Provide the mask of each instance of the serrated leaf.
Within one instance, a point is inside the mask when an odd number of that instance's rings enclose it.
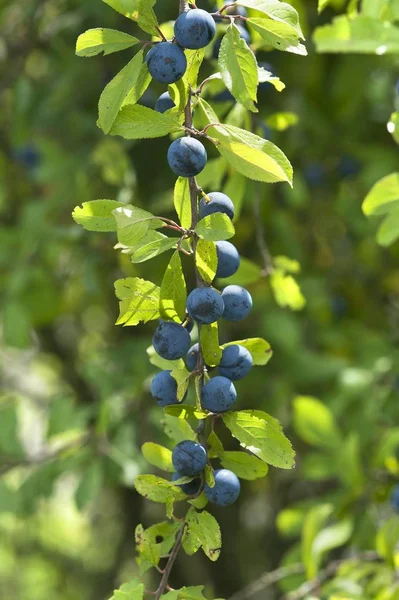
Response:
[[[179,218],[181,226],[185,229],[189,229],[191,226],[192,216],[190,195],[189,184],[189,179],[187,178],[179,177],[176,182],[174,190],[174,203],[175,209]]]
[[[112,29],[102,28],[95,28],[87,31],[78,37],[76,45],[76,54],[79,56],[89,57],[97,55],[103,52],[106,55],[126,49],[140,42],[138,39],[126,33]]]
[[[131,581],[122,585],[119,590],[116,590],[110,600],[143,600],[144,596],[144,585],[136,578]]]
[[[223,81],[228,89],[240,104],[252,112],[259,112],[254,104],[257,100],[258,72],[256,59],[254,54],[240,34],[239,29],[232,22],[222,40],[219,52],[218,65]]]
[[[200,333],[201,347],[204,359],[206,365],[213,367],[219,365],[222,355],[222,350],[219,345],[219,340],[218,323],[216,322],[209,325],[202,325],[200,329]]]
[[[164,227],[163,221],[159,220],[151,213],[140,208],[131,205],[125,206],[116,209],[113,214],[116,221],[118,238],[119,243],[125,246],[134,247],[145,237],[150,229],[156,229]]]
[[[135,86],[137,84],[143,63],[143,51],[141,50],[107,85],[101,95],[99,103],[99,123],[105,134],[108,134],[111,130],[119,112],[124,104],[128,95]]]
[[[157,0],[102,0],[116,11],[128,18],[138,23],[141,29],[146,32],[159,37],[158,24],[153,8]]]
[[[176,369],[172,370],[171,375],[177,382],[177,399],[182,402],[187,392],[191,376],[191,372],[189,372],[185,367],[181,369]]]
[[[240,442],[241,446],[248,450],[265,462],[276,467],[286,469],[291,469],[294,465],[294,458],[295,454],[289,441],[282,432],[280,427],[275,425],[275,419],[270,419],[268,414],[257,411],[245,410],[247,411],[229,412],[223,415],[223,421],[236,439]]]
[[[115,291],[119,300],[120,314],[116,324],[127,326],[134,326],[141,322],[147,323],[160,317],[159,310],[160,288],[151,282],[138,278],[128,278],[115,281]]]
[[[141,105],[133,104],[125,104],[120,111],[116,118],[110,131],[110,135],[118,135],[126,139],[147,139],[156,138],[183,131],[182,122],[184,118],[177,109],[172,109],[162,114],[150,108]]]
[[[254,456],[248,454],[244,452],[234,451],[223,451],[218,453],[218,457],[220,460],[223,468],[231,470],[240,478],[247,480],[255,480],[263,477],[267,474],[269,469],[267,464]]]
[[[276,146],[269,141],[265,140],[250,132],[231,125],[220,124],[209,128],[208,132],[210,136],[217,139],[221,143],[216,147],[220,153],[228,162],[231,168],[235,169],[240,173],[253,180],[271,183],[282,181],[286,181],[292,186],[293,169],[290,163],[282,151]]]
[[[199,239],[196,246],[196,253],[195,257],[197,269],[204,282],[211,284],[215,278],[218,264],[218,257],[215,243],[211,241],[207,241],[203,239]]]
[[[283,23],[290,27],[291,31],[296,34],[299,38],[304,39],[299,20],[298,12],[290,5],[279,0],[238,0],[237,4],[248,8],[252,8],[264,14],[271,19],[279,23]]]
[[[186,518],[187,527],[185,535],[186,536],[186,540],[191,537],[192,539],[191,543],[193,548],[199,544],[198,548],[202,547],[205,554],[210,560],[215,561],[219,558],[222,544],[220,528],[216,520],[211,514],[206,511],[200,513],[191,508]]]
[[[75,207],[72,216],[75,222],[80,225],[86,230],[90,231],[105,232],[117,231],[117,224],[113,212],[117,208],[125,206],[123,203],[111,200],[94,200],[83,203],[81,207],[79,206]]]
[[[135,487],[138,493],[139,493],[144,497],[158,503],[166,503],[184,500],[186,496],[180,488],[161,478],[154,475],[139,475],[135,480]]]
[[[207,241],[214,241],[227,240],[234,236],[235,230],[230,218],[226,214],[217,212],[209,215],[200,220],[195,227],[195,231],[199,237]]]
[[[172,462],[172,452],[168,449],[158,444],[150,442],[146,442],[141,448],[144,458],[152,465],[162,470],[170,472],[174,472],[174,468]]]
[[[156,257],[176,247],[179,239],[166,236],[156,231],[149,231],[144,238],[141,239],[139,243],[128,250],[132,264],[139,264]]]
[[[160,311],[161,317],[167,320],[173,320],[180,323],[184,321],[186,314],[187,288],[179,252],[175,252],[172,257],[169,263],[162,281],[160,296]]]
[[[274,21],[269,19],[255,18],[250,17],[247,21],[247,23],[258,35],[262,42],[255,44],[259,47],[265,45],[281,51],[284,51],[303,56],[307,56],[307,51],[305,46],[299,42],[299,38],[297,34],[293,33],[291,27],[286,24]]]
[[[251,353],[254,365],[258,365],[262,366],[267,364],[271,358],[273,354],[270,344],[265,340],[261,338],[248,338],[243,340],[229,342],[221,346],[222,350],[223,349],[228,346],[237,344],[243,346]]]
[[[175,442],[178,443],[185,440],[196,440],[197,437],[195,432],[187,421],[186,419],[173,416],[165,412],[164,417],[163,424],[166,435],[170,438]]]
[[[393,173],[379,180],[372,188],[364,200],[362,207],[363,213],[367,216],[376,216],[388,213],[393,209],[399,208],[399,173]]]

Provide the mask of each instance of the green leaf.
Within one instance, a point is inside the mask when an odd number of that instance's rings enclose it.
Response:
[[[168,554],[174,545],[177,532],[180,528],[180,523],[164,521],[165,522],[158,523],[144,530],[143,525],[138,525],[135,532],[135,540],[140,557],[150,562],[151,566],[157,566],[161,557],[162,556]],[[157,538],[162,538],[162,542],[157,542]]]
[[[276,420],[265,413],[258,411],[244,410],[246,411],[230,412],[223,415],[223,421],[235,438],[239,441],[241,446],[248,450],[262,460],[267,463],[279,468],[288,469],[294,467],[294,458],[295,454],[290,443],[281,430],[280,426],[276,424]]]
[[[205,554],[212,561],[216,561],[220,555],[222,542],[220,528],[216,520],[211,514],[206,511],[200,513],[191,508],[186,519],[187,526],[185,534],[185,548],[190,542],[192,549],[198,545],[198,550],[201,546]]]
[[[174,502],[184,500],[186,496],[180,488],[161,478],[154,475],[139,475],[135,480],[135,487],[138,493],[144,497],[155,502],[167,504],[169,502]]]
[[[395,557],[399,535],[399,517],[396,515],[386,521],[377,533],[376,545],[378,553],[393,567],[396,564]]]
[[[174,472],[174,468],[172,462],[172,452],[168,449],[158,444],[150,442],[146,442],[141,446],[142,453],[145,459],[152,465],[159,469],[164,470],[170,472]]]
[[[131,205],[125,206],[115,209],[113,213],[117,226],[118,242],[124,246],[135,247],[145,237],[150,229],[156,229],[164,227],[164,222],[158,219],[151,213],[140,208]]]
[[[188,501],[189,503],[190,504],[199,510],[201,510],[207,506],[208,502],[207,495],[203,492],[196,498]]]
[[[142,238],[138,244],[131,248],[127,249],[127,251],[130,255],[131,262],[134,264],[138,264],[154,258],[175,247],[179,240],[176,238],[166,236],[156,231],[149,231],[144,238]]]
[[[298,12],[290,5],[279,0],[238,0],[237,4],[248,8],[252,8],[267,16],[271,20],[287,25],[293,34],[296,34],[299,38],[304,39],[299,20]]]
[[[199,239],[196,246],[196,253],[195,257],[197,270],[205,283],[211,284],[215,278],[218,264],[217,252],[215,243],[211,241],[207,241],[203,239]]]
[[[359,53],[383,55],[388,54],[395,54],[399,53],[399,28],[388,22],[380,22],[372,17],[361,15],[351,18],[345,15],[342,15],[333,19],[333,23],[316,28],[313,38],[318,53]]]
[[[183,130],[182,123],[184,118],[177,109],[172,109],[162,114],[154,110],[144,106],[135,104],[125,104],[117,116],[109,133],[112,135],[118,135],[126,139],[146,139],[162,137],[173,133],[177,133]]]
[[[254,456],[251,455],[244,452],[234,451],[223,451],[218,453],[218,457],[220,460],[223,468],[231,470],[240,478],[247,480],[253,480],[264,477],[268,472],[268,465],[264,462]]]
[[[24,450],[20,441],[20,436],[18,418],[16,398],[6,396],[6,398],[2,398],[0,402],[0,455],[3,455],[1,459],[11,458],[16,459],[24,457]]]
[[[272,357],[273,353],[270,344],[265,340],[261,338],[249,338],[244,340],[234,341],[222,345],[222,349],[230,345],[238,344],[245,347],[251,354],[253,359],[253,364],[260,366],[266,365]]]
[[[292,310],[296,311],[304,308],[306,304],[306,300],[302,293],[298,283],[291,275],[287,275],[282,271],[276,268],[270,276],[270,282],[276,302],[280,307],[288,307]]]
[[[399,238],[399,207],[386,216],[379,228],[377,234],[377,242],[382,246],[386,247],[390,245],[394,242]]]
[[[140,580],[135,578],[131,581],[122,585],[118,590],[116,590],[110,600],[143,600],[144,596],[144,584],[140,582]]]
[[[259,112],[254,104],[257,100],[258,74],[256,59],[254,54],[245,41],[240,35],[239,29],[232,22],[222,40],[219,52],[218,63],[222,78],[226,86],[239,103],[252,112]]]
[[[297,114],[290,112],[280,112],[271,114],[266,120],[267,125],[273,129],[280,131],[284,131],[290,127],[294,126],[298,123],[299,119]]]
[[[103,470],[101,462],[98,460],[94,460],[90,466],[83,472],[83,475],[75,493],[75,500],[78,510],[82,510],[91,502],[98,497],[103,484]]]
[[[221,441],[215,432],[216,431],[211,431],[211,432],[208,437],[207,441],[208,445],[216,454],[218,456],[219,454],[224,452],[224,449]]]
[[[82,204],[82,207],[78,206],[73,211],[72,216],[76,223],[80,225],[85,229],[89,231],[106,232],[117,231],[117,224],[113,212],[117,208],[126,206],[123,203],[111,200],[93,200]]]
[[[196,407],[187,405],[170,405],[165,407],[165,412],[169,415],[183,419],[187,419],[191,417],[198,419],[196,420],[201,420],[205,419],[210,415],[207,412],[198,410]]]
[[[292,180],[293,172],[292,167],[284,153],[276,146],[269,141],[265,140],[250,132],[231,125],[220,124],[209,128],[208,132],[210,136],[220,141],[220,144],[216,147],[220,153],[228,162],[231,168],[235,169],[240,173],[253,180],[271,183],[282,181],[288,182],[292,187]]]
[[[188,389],[189,384],[191,376],[191,374],[185,367],[181,369],[176,369],[172,370],[171,375],[177,382],[177,398],[179,401],[183,401]]]
[[[132,278],[121,279],[115,282],[115,289],[116,295],[121,302],[119,304],[120,310],[120,314],[116,324],[127,326],[134,326],[141,322],[147,323],[160,317],[159,309],[160,293],[160,288],[151,282],[136,277]]]
[[[258,67],[258,76],[259,84],[267,82],[274,86],[277,91],[280,92],[284,90],[286,86],[279,78],[272,74],[272,72],[268,71],[262,67]]]
[[[143,63],[143,51],[141,50],[107,85],[101,95],[99,103],[99,124],[104,133],[108,134],[111,130],[119,112],[124,104],[129,93],[137,84]]]
[[[149,358],[150,363],[155,366],[162,370],[170,370],[182,368],[185,366],[183,359],[179,359],[177,360],[171,361],[164,359],[157,354],[153,346],[149,346],[146,351]]]
[[[299,396],[294,399],[293,405],[294,407],[294,427],[296,432],[304,441],[313,446],[333,449],[339,447],[343,441],[334,416],[328,407],[314,397]]]
[[[195,90],[197,86],[198,74],[205,55],[205,48],[194,50],[186,49],[184,51],[187,61],[187,67],[184,76],[176,83],[169,86],[169,92],[174,102],[180,111],[184,111],[187,104],[190,90],[191,89]]]
[[[204,586],[194,586],[196,587],[190,586],[192,587],[184,587],[179,590],[175,590],[163,596],[162,595],[162,600],[207,600],[203,594]]]
[[[146,32],[159,37],[158,24],[153,8],[157,0],[102,0],[116,11],[128,18],[138,23],[141,29]]]
[[[207,241],[214,241],[227,240],[234,236],[235,230],[230,218],[226,214],[217,212],[209,215],[200,220],[196,226],[195,231],[199,237]]]
[[[214,472],[212,468],[208,463],[205,467],[204,474],[205,482],[209,487],[214,488],[215,484]]]
[[[261,39],[266,45],[281,51],[285,51],[304,56],[308,54],[305,46],[299,42],[299,37],[297,33],[293,31],[290,25],[268,19],[251,17],[245,22],[258,33]]]
[[[218,323],[216,322],[209,325],[201,325],[200,332],[201,348],[203,353],[205,364],[211,367],[219,365],[222,355],[222,350],[219,345]]]
[[[291,259],[285,256],[277,256],[273,258],[273,263],[276,268],[282,271],[289,273],[299,273],[301,270],[301,266],[299,262],[293,259]]]
[[[162,281],[160,296],[160,311],[161,317],[167,320],[173,320],[180,323],[184,321],[186,314],[187,288],[179,252],[177,250],[173,255],[169,263]]]
[[[179,177],[176,182],[174,190],[174,206],[180,221],[181,227],[188,230],[191,226],[192,217],[191,206],[189,183],[189,179],[187,178]]]
[[[185,418],[179,418],[166,413],[164,415],[164,420],[163,424],[166,435],[170,438],[176,443],[186,440],[196,440],[197,437],[195,432]]]
[[[379,180],[372,188],[363,202],[362,209],[366,216],[374,216],[386,214],[392,210],[399,208],[399,173],[393,173]]]
[[[76,45],[76,54],[79,56],[89,57],[97,55],[102,52],[106,55],[126,49],[140,42],[138,39],[126,33],[112,29],[102,28],[95,28],[87,31],[78,37]]]

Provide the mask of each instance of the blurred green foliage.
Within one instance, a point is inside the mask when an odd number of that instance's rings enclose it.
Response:
[[[119,312],[112,285],[117,278],[138,275],[159,283],[168,259],[162,256],[144,265],[132,265],[126,256],[112,252],[113,234],[86,234],[70,217],[74,206],[98,197],[133,203],[160,215],[173,216],[173,177],[165,160],[168,138],[138,142],[105,137],[95,125],[98,99],[105,84],[123,67],[129,52],[88,60],[74,56],[75,38],[86,29],[103,25],[137,35],[137,30],[98,0],[8,0],[0,3],[0,270],[1,313],[0,368],[2,384],[0,418],[0,596],[29,600],[56,597],[60,600],[108,600],[115,586],[138,573],[134,558],[134,529],[140,521],[148,528],[163,510],[142,500],[133,489],[133,479],[147,467],[139,449],[147,440],[169,444],[148,389],[154,369],[145,355],[152,336],[152,325],[124,329],[113,326]],[[245,483],[239,504],[226,511],[214,510],[223,532],[225,546],[218,563],[210,564],[201,556],[178,559],[172,581],[176,586],[206,584],[213,594],[227,597],[265,571],[301,560],[310,578],[331,558],[342,558],[377,550],[386,562],[377,563],[347,562],[318,596],[323,599],[394,600],[399,592],[393,578],[399,521],[388,500],[399,475],[399,352],[399,247],[380,248],[375,241],[376,225],[365,217],[360,206],[375,182],[396,170],[398,147],[385,126],[398,104],[394,81],[399,59],[393,55],[316,55],[310,40],[315,27],[329,23],[334,14],[331,6],[318,16],[316,1],[295,0],[308,41],[309,57],[265,51],[263,59],[288,87],[280,93],[267,84],[261,91],[257,127],[285,152],[294,165],[294,190],[280,184],[257,187],[248,182],[242,190],[242,211],[236,223],[236,244],[242,254],[263,269],[262,245],[256,242],[256,227],[261,222],[270,255],[291,258],[301,266],[278,262],[280,278],[292,278],[279,294],[273,295],[274,281],[256,274],[249,283],[255,306],[250,322],[223,326],[222,341],[262,335],[271,343],[275,355],[267,366],[252,373],[250,385],[238,384],[240,408],[264,409],[282,420],[297,450],[297,469],[291,472],[270,471],[265,479]],[[161,23],[176,15],[174,3],[160,2],[157,11]],[[162,90],[153,84],[143,99],[151,107]],[[280,598],[277,588],[261,591],[255,598]],[[287,580],[287,590],[300,586],[303,575]],[[220,185],[216,161],[208,184]],[[221,115],[232,107],[220,102]]]

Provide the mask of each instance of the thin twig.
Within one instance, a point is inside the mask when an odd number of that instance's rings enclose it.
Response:
[[[168,587],[168,582],[170,574],[176,559],[181,547],[184,533],[186,525],[184,521],[181,526],[176,538],[175,544],[172,550],[164,571],[161,581],[157,590],[155,594],[155,600],[159,600],[165,591]]]
[[[274,584],[290,576],[304,572],[304,566],[300,563],[280,568],[271,572],[267,572],[246,587],[232,595],[228,600],[246,600]]]

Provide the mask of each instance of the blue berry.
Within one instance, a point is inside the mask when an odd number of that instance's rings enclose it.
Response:
[[[215,486],[212,488],[206,484],[204,490],[207,497],[210,502],[221,506],[226,506],[230,505],[236,501],[240,493],[240,483],[238,478],[232,471],[225,469],[221,469],[214,472],[215,482]]]
[[[188,483],[184,484],[178,484],[178,487],[180,487],[184,493],[190,496],[196,495],[199,491],[201,486],[201,479],[197,478],[192,481]],[[172,476],[172,481],[176,481],[182,477],[179,473],[174,473]]]
[[[187,310],[190,316],[196,321],[201,324],[210,324],[217,321],[222,316],[224,309],[224,305],[221,294],[213,288],[204,287],[202,288],[195,288],[189,295],[187,301]]]
[[[198,443],[190,440],[185,440],[176,445],[172,453],[172,458],[173,466],[180,475],[189,477],[197,475],[199,473],[204,469],[207,462],[207,454],[205,448]]]
[[[223,314],[223,318],[229,321],[235,322],[240,321],[246,318],[250,312],[252,307],[252,297],[246,289],[240,286],[234,285],[230,285],[225,288],[222,293],[222,298],[224,302],[225,306]]]
[[[165,92],[160,96],[156,102],[155,106],[155,110],[160,113],[164,113],[168,110],[174,107],[175,107],[175,105],[169,93]]]
[[[187,60],[183,50],[176,44],[169,42],[160,42],[153,46],[153,48],[147,53],[146,58],[148,69],[152,77],[157,81],[164,84],[171,84],[180,80],[185,73],[187,66]]]
[[[233,381],[239,380],[245,377],[250,371],[253,365],[253,361],[251,353],[244,347],[238,344],[234,344],[224,348],[220,364],[219,365],[219,371],[221,375]]]
[[[216,273],[216,277],[223,278],[232,276],[236,273],[240,265],[240,256],[235,246],[227,241],[221,241],[216,243],[216,247],[218,260],[218,264]]]
[[[153,345],[156,352],[163,358],[167,360],[175,360],[184,357],[187,353],[190,347],[191,341],[190,335],[186,329],[180,324],[173,322],[167,322],[163,321],[157,328],[153,337]]]
[[[207,160],[207,154],[204,145],[193,137],[183,137],[175,140],[170,146],[168,150],[167,157],[169,165],[174,173],[182,177],[193,177],[199,174],[205,167]]]
[[[212,40],[216,33],[216,28],[214,20],[210,14],[204,10],[200,9],[193,9],[184,12],[178,17],[175,23],[174,31],[176,40],[182,47],[190,49],[199,49],[208,45]]]
[[[206,195],[211,201],[207,201],[205,198],[201,198],[199,206],[199,218],[202,219],[206,216],[219,212],[226,214],[230,219],[234,219],[234,205],[231,199],[225,194],[221,192],[212,192]]]
[[[197,343],[190,348],[185,360],[186,366],[189,371],[194,371],[196,368],[198,359],[199,349],[199,344]]]
[[[203,387],[201,395],[201,403],[203,408],[213,413],[221,413],[230,410],[236,401],[237,395],[234,384],[228,379],[222,376],[216,376],[208,381]]]
[[[180,402],[177,398],[177,382],[171,375],[170,369],[165,371],[162,371],[155,375],[151,384],[151,393],[153,397],[157,402],[159,406],[164,407],[170,405],[177,404]]]

